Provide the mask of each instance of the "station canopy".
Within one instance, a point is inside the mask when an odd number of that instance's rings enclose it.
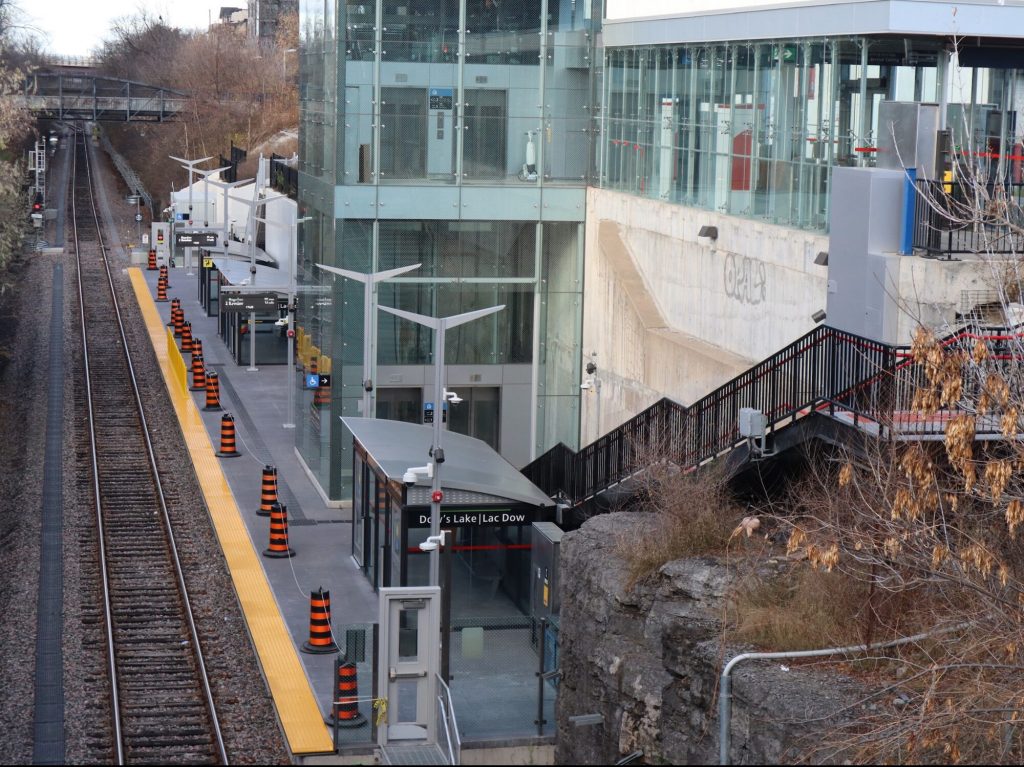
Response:
[[[251,275],[251,263],[248,259],[236,258],[214,255],[213,260],[214,264],[224,277],[227,283],[232,286],[249,286]],[[257,261],[255,283],[252,287],[256,290],[288,292],[288,276],[280,269],[262,264]]]
[[[552,500],[484,441],[446,430],[442,442],[445,458],[440,470],[441,484],[444,490],[486,495],[491,497],[541,507],[554,506]],[[391,420],[343,417],[342,421],[388,479],[400,482],[408,469],[425,465],[431,460],[428,454],[433,442],[433,426]],[[429,481],[424,476],[409,494],[410,504],[417,505],[418,491],[422,489],[425,503],[429,504]],[[445,498],[450,501],[459,502],[454,498]]]

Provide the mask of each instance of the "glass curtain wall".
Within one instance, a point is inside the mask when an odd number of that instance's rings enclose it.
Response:
[[[532,429],[541,452],[559,441],[574,445],[578,437],[578,388],[581,322],[582,227],[579,221],[541,220],[540,190],[545,186],[583,187],[592,164],[592,63],[600,4],[586,0],[317,0],[303,2],[302,163],[300,206],[316,220],[304,226],[303,241],[310,256],[299,269],[303,287],[296,324],[332,377],[330,393],[303,391],[296,419],[299,451],[332,498],[347,498],[352,472],[351,444],[340,433],[339,415],[361,415],[363,391],[364,298],[362,284],[327,275],[313,265],[318,262],[367,273],[421,262],[419,270],[377,287],[377,303],[433,316],[445,316],[504,303],[504,311],[448,332],[445,356],[446,364],[520,366],[512,378],[532,381],[533,397],[516,424],[526,436],[520,450],[529,450]],[[434,361],[431,331],[378,311],[376,365],[429,367]],[[460,206],[431,207],[423,187],[444,185],[448,195],[487,194],[486,186],[502,190],[487,207],[474,202],[474,220],[460,220]],[[537,198],[515,197],[519,213],[505,206],[504,189],[519,186]],[[494,407],[481,390],[478,419],[485,423]],[[495,442],[505,441],[496,425],[487,432]]]
[[[344,134],[342,184],[504,184],[581,183],[589,170],[590,72],[594,27],[587,3],[554,0],[380,0],[339,0],[344,37]]]
[[[941,40],[847,38],[665,46],[609,49],[604,52],[602,140],[597,151],[599,186],[642,196],[810,230],[825,230],[828,222],[828,191],[832,168],[838,165],[872,165],[878,138],[878,111],[881,100],[948,102],[947,118],[955,146],[967,157],[1002,154],[1016,142],[1015,71],[960,67],[954,57],[946,95],[940,68],[947,67],[948,56]]]

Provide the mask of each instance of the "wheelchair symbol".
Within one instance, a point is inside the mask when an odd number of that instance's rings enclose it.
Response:
[[[319,388],[319,375],[315,374],[308,374],[306,377],[306,387],[312,389]]]

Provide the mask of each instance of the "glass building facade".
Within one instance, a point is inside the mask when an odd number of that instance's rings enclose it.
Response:
[[[592,166],[595,24],[582,4],[566,0],[338,0],[303,1],[300,6],[300,96],[299,203],[302,217],[297,322],[303,349],[331,373],[330,397],[303,392],[296,415],[298,450],[326,493],[335,500],[351,497],[351,440],[337,416],[361,416],[365,378],[373,379],[376,416],[421,421],[432,394],[433,331],[378,311],[375,370],[363,373],[364,297],[363,284],[324,273],[317,263],[368,273],[419,263],[418,269],[377,287],[376,303],[436,317],[504,304],[504,311],[448,332],[445,355],[449,386],[464,400],[447,414],[448,427],[485,440],[517,466],[559,442],[577,443],[585,187]]]
[[[1017,92],[1018,71],[1014,63],[986,61],[976,47],[951,58],[946,38],[853,37],[840,39],[789,39],[611,48],[603,51],[602,114],[595,184],[632,194],[808,230],[827,229],[830,179],[835,166],[873,164],[878,140],[878,110],[882,100],[944,103],[952,145],[964,157],[991,167],[985,169],[1007,177],[1021,172],[1008,158],[1020,153],[1008,151],[1019,145],[1017,119],[1022,93]]]

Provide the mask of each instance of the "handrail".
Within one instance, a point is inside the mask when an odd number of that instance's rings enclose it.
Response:
[[[437,675],[440,693],[437,697],[438,705],[438,727],[439,731],[443,729],[447,746],[447,754],[450,764],[458,766],[461,762],[461,741],[450,690],[444,679]]]
[[[819,326],[721,386],[688,407],[664,397],[640,413],[576,452],[560,443],[522,469],[522,473],[551,497],[562,497],[574,508],[582,505],[643,469],[651,455],[659,455],[687,470],[724,454],[746,441],[738,427],[740,408],[755,408],[767,416],[767,436],[808,414],[821,411],[833,415],[840,411],[879,424],[878,436],[891,436],[894,424],[904,433],[936,434],[943,431],[940,417],[930,424],[907,416],[912,409],[913,391],[921,385],[921,370],[905,346],[893,346],[827,326]],[[1005,344],[1022,339],[1024,331],[973,325],[960,328],[939,340],[944,347],[985,342],[997,359],[1005,355]],[[997,433],[998,426],[981,424],[978,433]]]

